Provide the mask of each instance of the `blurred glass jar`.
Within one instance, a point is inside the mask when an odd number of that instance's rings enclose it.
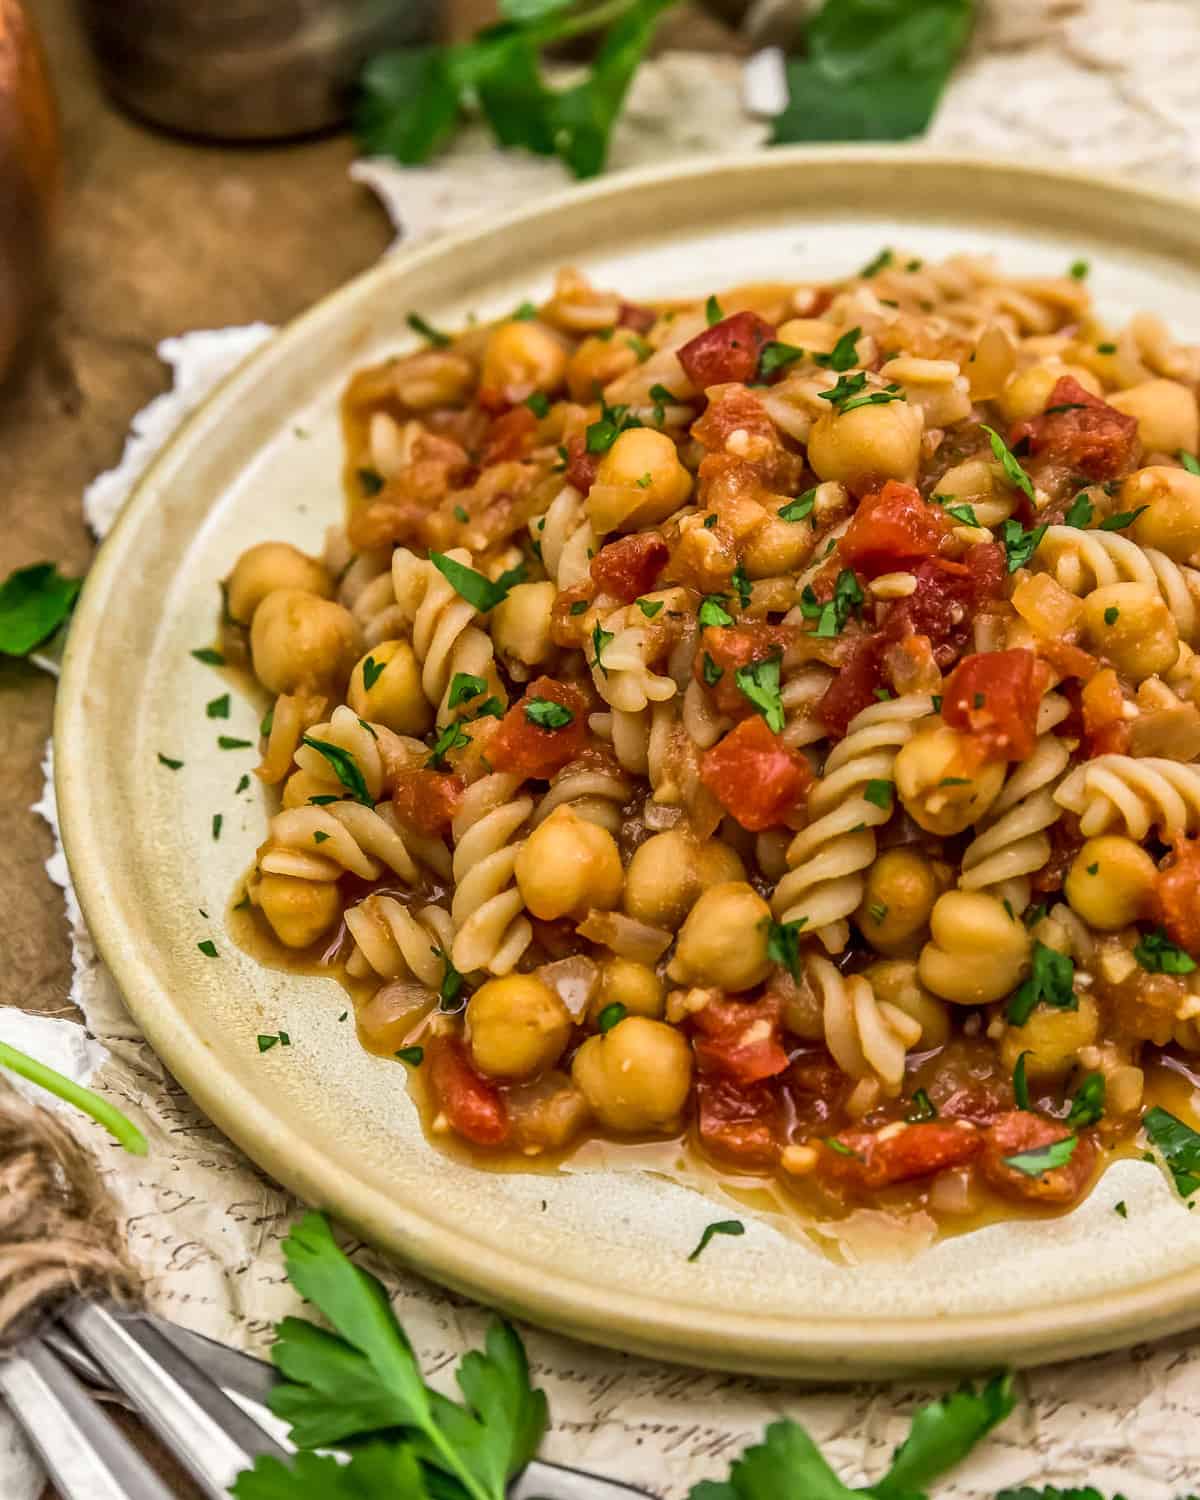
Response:
[[[56,112],[43,56],[31,22],[19,0],[0,0],[0,378],[4,375],[33,322],[48,288],[52,243],[57,222],[61,189],[60,147]]]
[[[130,111],[154,123],[188,134],[225,140],[281,139],[313,133],[341,123],[347,116],[357,76],[366,58],[386,48],[419,44],[433,38],[437,11],[435,0],[77,0],[108,90]]]

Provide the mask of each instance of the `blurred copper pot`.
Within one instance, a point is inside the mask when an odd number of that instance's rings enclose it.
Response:
[[[61,193],[61,165],[57,117],[42,50],[21,0],[0,0],[0,377],[4,374],[35,316],[48,286],[51,244],[56,225]]]

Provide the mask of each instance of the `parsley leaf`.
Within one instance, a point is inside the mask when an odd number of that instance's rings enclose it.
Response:
[[[810,516],[814,508],[816,491],[815,487],[803,492],[800,496],[777,511],[778,516],[782,519],[789,522],[798,522]]]
[[[594,656],[591,666],[597,668],[607,677],[608,671],[602,660],[603,649],[614,639],[614,633],[604,630],[597,621],[592,634],[592,641]]]
[[[1183,450],[1179,450],[1177,454],[1177,458],[1181,465],[1190,473],[1200,476],[1200,461],[1193,455]]]
[[[528,721],[545,730],[552,731],[565,727],[574,721],[574,714],[571,709],[552,700],[541,698],[534,698],[526,702],[524,712]]]
[[[241,1473],[229,1490],[236,1500],[298,1500],[301,1496],[319,1500],[427,1500],[428,1494],[419,1462],[412,1447],[376,1441],[355,1450],[346,1464],[333,1455],[299,1451],[286,1464],[273,1456],[259,1454],[252,1468]]]
[[[869,1490],[876,1500],[915,1500],[931,1483],[966,1457],[979,1441],[1011,1414],[1016,1404],[1011,1374],[995,1375],[978,1393],[969,1383],[947,1396],[923,1407],[914,1415],[908,1436],[897,1449],[888,1473]]]
[[[1013,994],[1008,1003],[1007,1018],[1011,1025],[1024,1025],[1038,1004],[1043,1003],[1053,1008],[1067,1010],[1078,1010],[1078,999],[1074,992],[1074,963],[1069,957],[1035,940],[1033,945],[1030,975]]]
[[[652,619],[664,608],[665,600],[652,600],[639,598],[634,601],[639,609],[646,618]]]
[[[310,1212],[283,1242],[287,1274],[295,1289],[324,1315],[335,1331],[331,1333],[303,1319],[288,1317],[279,1325],[271,1356],[286,1380],[272,1391],[269,1402],[273,1414],[291,1423],[290,1439],[300,1447],[320,1447],[390,1428],[404,1429],[424,1467],[459,1484],[470,1500],[504,1500],[507,1482],[534,1455],[547,1423],[545,1395],[531,1387],[523,1345],[507,1323],[494,1322],[488,1332],[485,1350],[466,1354],[456,1376],[466,1401],[462,1406],[425,1387],[414,1353],[378,1280],[354,1265],[339,1249],[323,1216]],[[445,1481],[439,1481],[435,1493],[446,1494]]]
[[[626,1006],[618,1002],[614,1002],[602,1007],[597,1016],[597,1026],[600,1033],[604,1035],[628,1015]]]
[[[852,569],[844,569],[838,574],[832,599],[823,605],[817,600],[811,585],[805,587],[801,594],[800,605],[801,613],[805,618],[818,620],[818,624],[813,634],[820,638],[832,638],[840,634],[851,612],[859,610],[866,598]]]
[[[734,624],[733,618],[724,607],[726,595],[708,595],[702,600],[698,614],[698,622],[701,627],[724,627]]]
[[[1133,951],[1134,956],[1141,967],[1150,972],[1181,975],[1196,971],[1197,963],[1184,950],[1170,941],[1162,929],[1141,936]]]
[[[688,1500],[786,1500],[852,1500],[858,1493],[841,1483],[803,1427],[790,1419],[781,1419],[768,1425],[760,1443],[747,1448],[733,1461],[728,1481],[702,1481],[691,1489]],[[911,1495],[904,1500],[917,1500]]]
[[[762,715],[771,731],[781,734],[785,726],[785,718],[780,691],[780,657],[774,656],[735,670],[735,683],[751,704]]]
[[[794,978],[799,978],[799,945],[800,933],[808,918],[803,918],[789,922],[779,923],[767,917],[767,942],[766,949],[768,959],[786,968]]]
[[[446,347],[452,342],[451,337],[433,327],[419,313],[411,312],[407,315],[406,322],[410,328],[434,347]]]
[[[768,341],[762,346],[759,364],[759,376],[764,377],[788,366],[804,357],[804,350],[799,347],[776,341]]]
[[[705,305],[706,326],[712,327],[724,319],[724,314],[715,294],[709,296]]]
[[[543,391],[533,391],[525,400],[523,404],[540,420],[545,418],[548,414],[550,409],[550,402],[548,396]]]
[[[222,653],[212,648],[198,648],[192,650],[190,654],[201,663],[216,667],[221,667],[225,665],[225,659]]]
[[[857,361],[857,341],[862,333],[861,327],[855,327],[839,337],[829,354],[814,354],[814,361],[819,365],[839,373],[851,369]]]
[[[1081,492],[1075,496],[1063,519],[1063,524],[1080,529],[1086,528],[1094,517],[1094,508],[1085,492]]]
[[[924,1088],[920,1088],[913,1092],[910,1109],[906,1112],[905,1119],[907,1123],[921,1123],[937,1118],[939,1112]]]
[[[1036,527],[1027,532],[1016,519],[1009,518],[1002,524],[1001,535],[1007,558],[1007,571],[1011,574],[1027,564],[1040,545],[1048,528],[1045,524]]]
[[[59,575],[56,563],[46,562],[13,571],[0,587],[0,653],[19,657],[27,655],[51,636],[67,618],[74,606],[83,581]]]
[[[369,793],[365,779],[354,755],[342,747],[332,743],[315,739],[307,734],[301,737],[304,744],[316,750],[326,759],[340,783],[348,790],[357,802],[370,807],[374,805]]]
[[[431,749],[430,755],[425,762],[425,769],[440,769],[444,767],[446,755],[453,750],[462,748],[471,743],[471,736],[466,733],[461,720],[453,720],[440,730]]]
[[[372,656],[368,655],[363,662],[362,670],[364,690],[369,692],[385,669],[386,662],[376,662]]]
[[[833,388],[819,393],[820,398],[829,401],[841,415],[863,406],[882,404],[906,399],[899,385],[893,384],[883,389],[864,394],[867,378],[866,371],[860,371],[851,376],[841,375]]]
[[[870,779],[866,784],[863,791],[863,795],[866,800],[881,809],[887,811],[891,810],[894,787],[894,782],[884,779]]]
[[[1100,521],[1098,529],[1106,531],[1112,531],[1124,529],[1133,523],[1149,507],[1143,504],[1132,511],[1117,514]]]
[[[230,695],[226,693],[206,703],[206,717],[213,718],[228,719],[230,711]]]
[[[1026,1074],[1026,1058],[1032,1054],[1028,1050],[1021,1053],[1014,1068],[1012,1081],[1013,1087],[1014,1099],[1018,1109],[1032,1112],[1032,1104],[1030,1098]]]
[[[173,771],[180,769],[184,763],[182,760],[174,759],[165,755],[161,752],[158,752],[157,757],[159,763]]]
[[[1071,1160],[1078,1145],[1078,1137],[1072,1134],[1054,1142],[1002,1159],[1004,1165],[1031,1177],[1040,1177],[1050,1171],[1063,1167]]]
[[[503,573],[494,582],[484,575],[446,555],[431,550],[428,558],[458,593],[481,613],[487,613],[504,600],[512,587],[523,580],[526,571],[523,563]]]
[[[703,678],[706,685],[713,686],[720,681],[724,674],[724,669],[715,662],[709,653],[705,652],[703,656],[702,667]]]
[[[356,472],[356,476],[363,494],[367,498],[373,497],[383,489],[384,481],[381,475],[373,469],[368,467],[359,467]]]
[[[610,406],[601,397],[601,417],[587,427],[585,437],[586,451],[590,454],[603,454],[610,449],[621,432],[643,426],[638,418],[631,414],[627,405]]]
[[[451,681],[447,708],[452,709],[463,703],[486,692],[487,683],[484,677],[457,671]]]
[[[1034,488],[1030,479],[999,433],[982,423],[982,430],[988,434],[991,448],[995,457],[1000,463],[1006,477],[1011,484],[1022,491],[1032,502],[1035,498]]]
[[[716,1235],[739,1237],[745,1234],[745,1225],[738,1220],[715,1221],[706,1226],[696,1247],[687,1258],[689,1263],[696,1261],[707,1246]]]
[[[1200,1135],[1175,1116],[1158,1106],[1149,1109],[1143,1117],[1142,1123],[1150,1140],[1158,1149],[1172,1176],[1176,1188],[1182,1198],[1190,1198],[1200,1187]]]
[[[1093,1072],[1085,1076],[1073,1097],[1067,1119],[1067,1124],[1076,1127],[1085,1127],[1096,1123],[1105,1115],[1106,1081],[1103,1073]]]
[[[418,1044],[398,1049],[395,1054],[396,1058],[413,1067],[418,1067],[422,1064],[424,1057],[424,1048]]]
[[[744,565],[740,561],[731,574],[730,582],[738,596],[741,607],[745,609],[749,606],[752,595],[752,585],[745,571]]]

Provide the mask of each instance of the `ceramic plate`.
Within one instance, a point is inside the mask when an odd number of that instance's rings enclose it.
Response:
[[[1059,1219],[999,1224],[929,1246],[907,1260],[835,1261],[767,1217],[744,1211],[745,1237],[716,1239],[696,1264],[686,1260],[705,1223],[732,1215],[701,1192],[641,1169],[500,1175],[453,1162],[426,1144],[400,1068],[360,1050],[335,981],[265,970],[226,939],[220,917],[267,824],[266,795],[233,791],[256,752],[218,749],[217,731],[254,741],[258,708],[236,698],[229,722],[207,720],[203,705],[221,688],[189,651],[213,638],[219,582],[248,544],[283,537],[314,551],[342,510],[337,396],[353,368],[413,342],[404,320],[412,309],[448,328],[548,295],[555,267],[568,263],[633,299],[710,291],[743,281],[842,275],[891,243],[930,259],[957,251],[992,251],[1013,272],[1052,274],[1086,257],[1099,307],[1117,321],[1140,307],[1163,313],[1182,336],[1200,338],[1200,210],[1186,201],[1069,173],[897,150],[775,151],[621,176],[388,259],[292,324],[230,378],[180,432],[147,474],[96,561],[75,617],[60,691],[56,732],[58,792],[66,848],[87,922],[147,1037],[202,1109],[272,1176],[428,1275],[516,1314],[595,1342],[732,1369],[817,1376],[1044,1361],[1200,1323],[1200,1214],[1188,1215],[1153,1165],[1119,1162],[1078,1210]],[[293,1042],[260,1055],[255,1034],[284,1028]],[[159,751],[186,763],[176,774],[158,764]],[[225,816],[220,842],[210,836],[215,811]],[[196,948],[207,937],[218,946],[215,961]]]

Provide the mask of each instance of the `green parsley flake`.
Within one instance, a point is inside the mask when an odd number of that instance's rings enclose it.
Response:
[[[365,691],[369,692],[385,669],[386,663],[377,663],[372,656],[368,655],[364,660],[362,668],[363,686]]]
[[[326,832],[319,830],[313,833],[313,842],[318,845],[329,840],[330,835]]]
[[[656,425],[661,427],[665,420],[665,406],[678,403],[678,398],[661,383],[656,383],[650,387],[649,396],[654,405],[653,412],[653,419]]]
[[[1069,274],[1072,279],[1079,280],[1085,279],[1088,275],[1090,270],[1090,266],[1088,261],[1084,259],[1077,259],[1069,266]]]
[[[603,1036],[625,1018],[628,1013],[626,1007],[617,1001],[602,1007],[597,1016],[597,1026]]]
[[[447,706],[451,710],[464,702],[485,693],[487,685],[485,677],[456,671],[452,679]]]
[[[711,513],[705,516],[702,523],[705,529],[712,530],[716,526],[718,518],[715,513]]]
[[[651,485],[653,481],[651,473],[648,471],[640,476],[637,482],[638,488],[648,489]]]
[[[924,1088],[918,1088],[912,1096],[911,1105],[905,1117],[907,1123],[921,1123],[937,1118],[938,1111]]]
[[[428,323],[422,316],[415,312],[410,312],[405,320],[410,328],[434,347],[447,347],[452,341],[450,336],[438,330]]]
[[[1094,508],[1085,492],[1080,492],[1075,497],[1064,516],[1064,524],[1073,527],[1081,529],[1086,528],[1094,517]]]
[[[724,674],[724,669],[717,665],[709,653],[705,652],[702,661],[702,672],[704,681],[707,686],[713,686],[720,681]]]
[[[539,420],[544,418],[548,415],[550,408],[550,402],[548,396],[543,392],[534,390],[525,400],[524,404]]]
[[[799,978],[800,952],[799,939],[801,930],[807,921],[806,917],[791,922],[779,923],[767,917],[764,921],[767,932],[767,956],[769,960],[787,969],[794,978]]]
[[[1039,1003],[1061,1010],[1078,1010],[1078,999],[1074,991],[1074,962],[1067,956],[1035,940],[1033,945],[1030,975],[1013,994],[1008,1003],[1007,1018],[1010,1024],[1016,1026],[1024,1025]]]
[[[211,836],[214,841],[219,840],[223,822],[223,814],[217,813],[212,816],[211,827]]]
[[[215,943],[210,938],[197,943],[197,947],[202,954],[211,959],[215,959],[218,955]]]
[[[368,498],[375,496],[384,488],[384,479],[377,471],[368,467],[360,467],[357,471],[357,477],[360,488],[364,496]]]
[[[463,506],[460,504],[454,506],[453,511],[454,518],[461,524],[467,524],[469,520],[469,514]]]
[[[814,355],[814,362],[837,373],[841,373],[851,369],[857,362],[857,341],[862,333],[861,327],[856,327],[839,337],[830,353]]]
[[[160,764],[174,771],[180,769],[184,764],[183,760],[173,759],[158,751],[157,758]]]
[[[1117,353],[1117,344],[1110,342],[1104,342],[1096,345],[1096,352],[1105,355],[1111,355]]]
[[[710,295],[705,306],[706,325],[710,327],[722,321],[725,316],[715,295]]]
[[[1085,1076],[1072,1098],[1066,1124],[1081,1128],[1095,1124],[1105,1115],[1106,1081],[1103,1073],[1093,1072]]]
[[[1014,1068],[1012,1081],[1014,1100],[1019,1110],[1032,1112],[1033,1108],[1030,1098],[1026,1074],[1026,1058],[1032,1053],[1027,1050],[1021,1053]]]
[[[229,750],[247,748],[252,748],[252,741],[246,740],[224,735],[218,736],[218,746],[223,750]]]
[[[1189,1199],[1200,1187],[1200,1136],[1180,1119],[1156,1105],[1145,1113],[1142,1123],[1151,1142],[1156,1146],[1172,1176],[1176,1188],[1182,1198]]]
[[[1200,476],[1200,461],[1194,456],[1184,450],[1179,450],[1177,454],[1178,461],[1188,472],[1194,475]]]
[[[438,949],[435,954],[443,959],[444,970],[439,989],[439,1008],[443,1011],[453,1011],[460,1008],[460,997],[465,984],[464,976],[454,966],[449,956]]]
[[[741,606],[744,610],[749,606],[752,595],[752,585],[745,571],[743,564],[739,562],[733,571],[730,581],[731,585],[738,595]]]
[[[275,709],[273,704],[260,722],[259,731],[260,738],[267,739],[270,737],[273,727]]]
[[[399,1049],[395,1054],[396,1058],[413,1067],[418,1067],[422,1064],[424,1057],[424,1050],[422,1046],[415,1045]]]
[[[1036,499],[1032,482],[999,433],[986,425],[981,424],[984,432],[988,434],[993,455],[1000,464],[1006,477],[1011,484],[1022,491],[1032,501]],[[1010,565],[1010,572],[1015,570]]]
[[[1138,964],[1147,972],[1182,975],[1196,971],[1197,964],[1186,951],[1169,940],[1164,930],[1160,928],[1141,936],[1133,951]]]
[[[866,783],[863,793],[864,798],[875,806],[886,811],[891,810],[894,788],[894,783],[889,780],[872,778]]]
[[[725,627],[734,624],[733,618],[724,607],[726,595],[709,595],[702,600],[698,614],[698,621],[701,627]]]
[[[1040,545],[1048,529],[1046,523],[1026,531],[1017,520],[1010,518],[1003,523],[1001,530],[1001,538],[1006,552],[1008,573],[1012,574],[1027,564]]]
[[[653,600],[638,598],[635,603],[644,616],[649,619],[653,618],[665,607],[665,600]]]
[[[1126,1219],[1128,1214],[1127,1206],[1124,1200],[1120,1200],[1114,1206],[1114,1212],[1123,1219]]]
[[[221,667],[225,665],[225,658],[221,652],[211,648],[198,648],[191,651],[191,655],[201,663],[215,667]]]
[[[230,695],[226,693],[206,703],[206,717],[211,718],[228,719],[230,711]]]
[[[275,1034],[257,1034],[257,1045],[260,1053],[266,1052],[277,1045],[290,1046],[291,1042],[289,1034],[282,1030]]]
[[[587,427],[585,435],[585,449],[590,454],[604,454],[610,449],[621,432],[642,426],[640,420],[631,413],[627,404],[610,407],[601,397],[601,417]]]
[[[1004,1165],[1029,1177],[1042,1177],[1048,1172],[1068,1165],[1079,1143],[1076,1135],[1070,1135],[1062,1139],[1043,1146],[1002,1159]]]
[[[510,316],[510,321],[527,321],[534,320],[537,316],[537,307],[531,302],[526,300],[519,305]]]
[[[630,334],[624,340],[625,344],[634,351],[640,363],[644,363],[653,353],[653,348],[644,338],[636,334]]]
[[[1103,618],[1105,624],[1110,626],[1116,623],[1120,614],[1119,608],[1115,606],[1111,606],[1105,609]]]
[[[339,745],[315,739],[307,734],[302,737],[302,743],[318,751],[329,764],[339,782],[349,791],[356,801],[366,806],[373,806],[365,779],[354,755]]]
[[[444,769],[446,755],[451,751],[465,747],[471,743],[471,738],[462,726],[461,719],[448,724],[439,732],[431,749],[431,753],[425,763],[425,769]]]
[[[862,268],[858,274],[861,279],[870,279],[884,269],[893,264],[894,254],[890,248],[885,248],[878,253],[869,263]]]
[[[751,704],[762,716],[773,733],[782,733],[785,726],[785,716],[780,693],[780,657],[774,656],[735,670],[735,684]]]
[[[582,599],[573,602],[570,606],[569,613],[573,618],[586,613],[589,606],[589,601]]]
[[[602,658],[603,650],[614,638],[614,633],[605,631],[597,621],[592,634],[593,660],[589,665],[600,670],[606,678],[608,674],[608,669],[603,663]]]
[[[481,613],[488,613],[506,598],[511,588],[524,579],[526,570],[523,563],[503,573],[494,582],[484,575],[446,555],[431,551],[428,558],[460,596],[467,600]]]
[[[1107,518],[1099,523],[1098,529],[1105,531],[1114,531],[1124,529],[1133,523],[1149,507],[1143,504],[1132,511],[1120,513]]]
[[[877,925],[881,925],[885,920],[888,914],[889,909],[886,903],[877,901],[870,904],[868,908],[868,914],[873,922]]]
[[[972,506],[964,504],[946,507],[946,514],[965,525],[975,528],[980,526],[977,516]]]
[[[239,795],[250,787],[250,776],[244,772],[239,780],[235,789],[235,795]]]
[[[571,709],[552,700],[541,698],[534,698],[527,702],[524,709],[526,719],[538,727],[548,731],[554,731],[565,727],[574,721],[574,714]]]
[[[706,1226],[696,1247],[687,1258],[689,1263],[696,1261],[714,1237],[720,1235],[735,1237],[741,1237],[745,1232],[745,1225],[739,1220],[727,1220],[714,1222]]]
[[[765,377],[803,358],[804,350],[799,347],[775,341],[769,341],[763,345],[760,353],[759,370],[760,377]]]
[[[789,522],[798,522],[807,518],[812,514],[815,503],[816,487],[803,492],[800,496],[777,511],[778,516],[782,519]]]

